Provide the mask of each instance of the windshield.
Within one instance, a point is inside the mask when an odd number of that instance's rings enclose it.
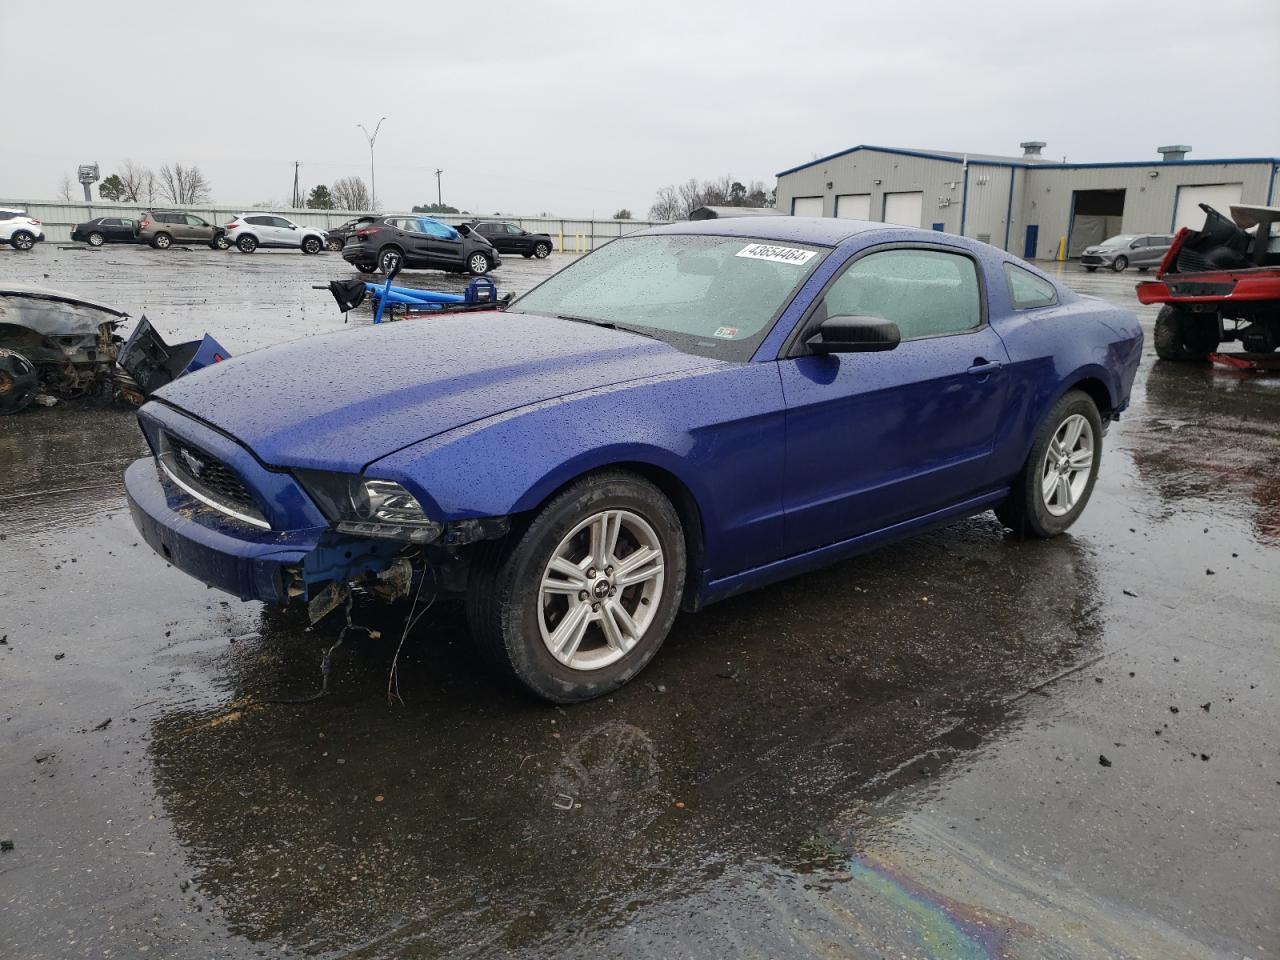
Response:
[[[516,301],[508,312],[557,316],[615,325],[657,337],[686,352],[730,360],[748,360],[794,294],[822,260],[827,250],[810,245],[713,236],[650,235],[618,239],[577,261]]]
[[[1116,247],[1126,245],[1135,239],[1137,235],[1118,235],[1104,241],[1100,246],[1107,247]]]

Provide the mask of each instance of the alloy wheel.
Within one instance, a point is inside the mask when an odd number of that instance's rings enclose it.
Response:
[[[13,236],[12,241],[13,246],[17,249],[25,251],[31,250],[34,245],[34,236],[26,232],[18,232]]]
[[[542,641],[555,659],[571,669],[585,671],[601,669],[625,657],[641,639],[654,620],[663,595],[665,568],[661,542],[650,523],[631,510],[611,509],[591,515],[574,526],[555,549],[543,572],[539,588],[538,617]]]
[[[1055,432],[1047,448],[1041,468],[1041,494],[1046,510],[1055,517],[1065,516],[1074,508],[1088,487],[1095,451],[1093,427],[1083,415],[1073,414],[1065,419]]]
[[[488,268],[488,258],[483,254],[477,253],[472,255],[469,262],[469,266],[472,273],[477,274],[483,274],[487,272]]]
[[[88,237],[88,241],[89,245],[96,247],[103,245],[105,241],[104,237],[101,233],[93,232]]]

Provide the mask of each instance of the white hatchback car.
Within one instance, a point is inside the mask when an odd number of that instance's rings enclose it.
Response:
[[[300,249],[306,254],[316,254],[326,247],[327,233],[316,228],[301,226],[284,217],[273,214],[241,214],[226,226],[226,236],[242,253],[250,253],[259,247]]]
[[[41,221],[29,217],[26,211],[8,208],[0,208],[0,244],[9,244],[18,250],[29,251],[44,238]]]

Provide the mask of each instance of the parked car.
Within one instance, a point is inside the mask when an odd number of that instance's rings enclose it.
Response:
[[[352,219],[333,229],[327,231],[327,246],[331,251],[340,252],[356,231],[360,227],[380,219],[375,215],[367,215]]]
[[[139,222],[133,218],[115,217],[100,217],[76,225],[69,236],[72,241],[85,242],[92,246],[101,246],[106,243],[139,243],[138,230]]]
[[[496,249],[502,253],[516,253],[528,258],[535,257],[541,259],[546,258],[553,249],[552,239],[548,233],[532,233],[513,223],[497,221],[477,221],[469,225],[491,242]]]
[[[41,220],[30,218],[25,210],[6,208],[0,208],[0,243],[8,244],[18,250],[28,251],[44,239]]]
[[[417,594],[411,585],[464,596],[474,640],[499,669],[542,697],[565,703],[600,696],[631,680],[656,653],[680,609],[691,610],[945,522],[994,508],[1003,523],[1026,535],[1049,538],[1072,526],[1091,496],[1101,460],[1104,427],[1127,407],[1142,348],[1142,331],[1133,312],[1078,295],[1034,267],[983,243],[913,228],[835,219],[778,217],[703,221],[651,228],[613,241],[546,280],[505,310],[356,329],[299,340],[227,360],[161,388],[138,418],[155,457],[134,462],[124,476],[134,522],[148,543],[176,568],[238,597],[276,603],[303,597],[316,617],[342,603],[352,580],[390,596]]]
[[[1086,248],[1082,253],[1080,261],[1087,271],[1092,272],[1103,266],[1108,267],[1117,272],[1122,272],[1129,266],[1134,266],[1143,272],[1154,266],[1158,266],[1172,243],[1173,236],[1165,234],[1152,235],[1120,235],[1107,239],[1101,244]]]
[[[362,272],[371,273],[379,269],[386,273],[393,273],[401,268],[418,269],[435,269],[482,276],[502,264],[498,252],[490,242],[465,224],[457,228],[426,216],[384,216],[358,227],[342,251],[343,258]]]
[[[275,214],[240,214],[225,227],[228,238],[242,253],[251,253],[259,247],[300,249],[307,254],[316,254],[325,248],[327,240],[326,232],[317,228],[301,226],[286,218]]]
[[[140,215],[137,236],[139,242],[149,244],[156,249],[168,249],[175,243],[201,243],[216,249],[226,249],[229,245],[223,229],[193,214],[177,211],[147,210]]]

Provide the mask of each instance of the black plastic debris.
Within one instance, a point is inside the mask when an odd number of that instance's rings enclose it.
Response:
[[[1104,767],[1111,767],[1112,763],[1105,755],[1099,754],[1099,764]]]

